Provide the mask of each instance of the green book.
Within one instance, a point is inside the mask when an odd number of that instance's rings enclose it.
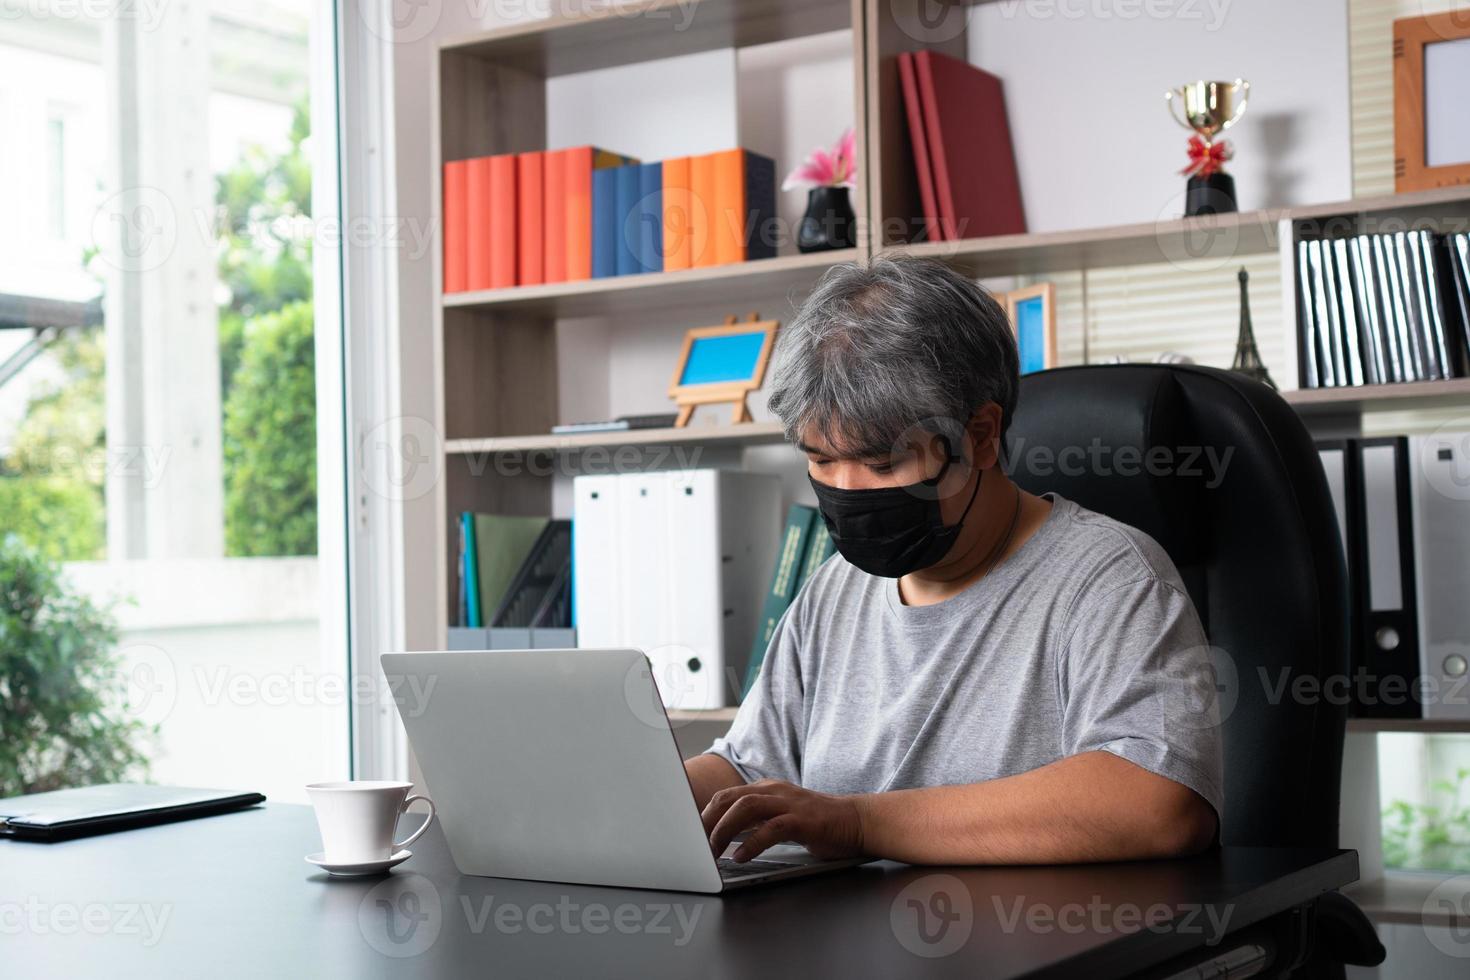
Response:
[[[795,503],[789,510],[768,592],[765,599],[752,648],[742,694],[742,699],[754,685],[778,621],[789,606],[796,593],[813,527],[822,523],[815,509]]]
[[[825,522],[818,517],[812,524],[811,539],[806,551],[802,568],[793,597],[835,551],[835,547]]]
[[[516,574],[530,553],[533,546],[549,522],[548,517],[528,517],[478,513],[473,515],[473,531],[476,579],[478,587],[479,626],[488,626],[490,617],[495,613]]]

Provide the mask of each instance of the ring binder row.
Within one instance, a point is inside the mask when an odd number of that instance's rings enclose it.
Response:
[[[1426,435],[1323,441],[1318,446],[1342,534],[1351,593],[1349,697],[1351,714],[1358,717],[1447,719],[1470,719],[1470,524],[1470,432],[1444,432]]]
[[[1470,374],[1470,233],[1438,234],[1422,230],[1296,242],[1296,272],[1299,384],[1305,388],[1371,385],[1464,377]]]
[[[578,646],[585,648],[638,648],[648,655],[663,702],[670,709],[711,709],[738,703],[761,607],[762,586],[774,563],[780,520],[780,482],[777,476],[731,470],[702,469],[577,476],[573,481],[575,535],[573,548],[574,588]]]

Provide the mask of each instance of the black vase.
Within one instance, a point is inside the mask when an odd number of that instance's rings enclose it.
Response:
[[[1185,216],[1192,216],[1228,213],[1237,211],[1234,180],[1230,175],[1222,172],[1217,172],[1205,177],[1195,176],[1190,178],[1187,184]]]
[[[856,246],[856,217],[850,201],[848,188],[840,186],[821,186],[809,190],[808,204],[798,228],[797,245],[800,252],[808,253]]]

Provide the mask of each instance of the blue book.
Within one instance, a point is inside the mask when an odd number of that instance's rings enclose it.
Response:
[[[631,164],[614,169],[616,185],[616,216],[617,220],[615,250],[617,275],[628,275],[643,271],[638,260],[637,243],[638,230],[635,215],[639,207],[641,164]]]
[[[594,278],[612,277],[618,274],[616,253],[618,236],[617,199],[617,173],[622,167],[595,168],[592,172],[592,238],[591,273]]]
[[[467,611],[466,626],[472,628],[483,628],[479,596],[478,567],[474,516],[470,511],[461,514],[461,526],[465,544],[463,561]]]
[[[638,272],[663,272],[663,249],[662,162],[640,164],[636,247]]]

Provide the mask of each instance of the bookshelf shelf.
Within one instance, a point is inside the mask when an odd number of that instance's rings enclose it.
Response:
[[[1461,733],[1470,734],[1470,719],[1434,719],[1348,718],[1347,727],[1348,732],[1417,733],[1431,734],[1436,733]]]
[[[1265,209],[1214,216],[1164,219],[1123,225],[887,246],[884,250],[942,259],[976,277],[1023,275],[1195,260],[1224,261],[1239,257],[1277,252],[1283,242],[1282,221],[1291,221],[1330,232],[1348,230],[1350,222],[1378,217],[1417,221],[1442,216],[1447,207],[1458,214],[1470,206],[1470,185],[1402,194],[1376,196],[1288,208]]]
[[[671,709],[666,712],[671,724],[675,725],[686,724],[691,722],[732,723],[739,708],[733,707],[697,710],[687,710]]]
[[[781,424],[773,422],[754,422],[731,425],[695,425],[684,428],[667,428],[556,435],[552,434],[486,438],[455,439],[445,442],[445,452],[450,455],[503,454],[538,452],[575,452],[593,448],[612,448],[625,446],[694,445],[755,445],[778,444],[784,441]]]
[[[1301,415],[1339,414],[1375,410],[1408,410],[1470,402],[1470,377],[1445,380],[1390,384],[1292,390],[1283,392],[1283,396]]]
[[[752,295],[785,294],[810,288],[822,271],[834,264],[859,258],[859,249],[853,248],[735,263],[712,267],[445,294],[442,301],[445,308],[528,314],[549,317],[566,317],[626,314],[674,307],[711,306],[738,308]]]
[[[440,50],[491,60],[500,66],[545,77],[581,72],[729,47],[743,47],[850,28],[855,0],[664,0],[644,0],[640,2],[594,6],[584,12],[556,14],[546,18],[514,24],[441,42]]]
[[[1223,260],[1274,251],[1285,210],[1266,210],[1190,218],[1176,218],[1124,225],[1061,231],[996,236],[949,241],[891,245],[887,250],[919,256],[939,258],[977,278],[1102,268],[1199,259]]]

